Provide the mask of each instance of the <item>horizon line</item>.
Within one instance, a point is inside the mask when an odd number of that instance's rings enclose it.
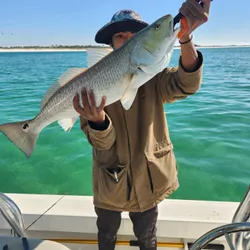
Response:
[[[13,49],[18,48],[18,49],[22,48],[26,49],[31,48],[51,48],[55,49],[70,48],[75,48],[73,49],[79,48],[98,47],[105,47],[109,48],[111,46],[106,45],[102,45],[96,44],[98,45],[94,45],[88,44],[90,45],[19,45],[1,46],[0,44],[0,49]],[[231,46],[229,47],[236,46],[250,46],[250,44],[214,44],[208,45],[194,44],[195,47],[226,47]],[[176,45],[173,47],[180,47],[180,45]]]

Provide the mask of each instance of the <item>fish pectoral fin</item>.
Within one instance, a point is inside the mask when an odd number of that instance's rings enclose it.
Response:
[[[134,89],[129,89],[120,100],[122,105],[124,109],[128,110],[132,106],[132,102],[133,103],[137,93],[138,89],[139,88],[132,88]]]
[[[71,118],[66,118],[58,121],[58,124],[63,128],[65,132],[70,131],[74,125],[76,121],[79,116]]]
[[[87,62],[88,68],[89,68],[95,64],[103,58],[112,52],[114,50],[111,48],[88,48],[87,51]]]
[[[53,95],[56,91],[65,85],[71,80],[77,76],[87,70],[85,69],[87,68],[70,68],[64,72],[48,89],[45,94],[41,102],[40,108],[42,109],[44,106]]]

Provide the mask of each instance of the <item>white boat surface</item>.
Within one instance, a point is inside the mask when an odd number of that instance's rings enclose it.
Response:
[[[23,245],[18,248],[11,248],[11,244],[15,241],[19,241],[19,244],[23,244],[22,239],[28,239],[30,248],[26,249],[49,249],[96,250],[98,249],[96,221],[96,216],[93,205],[93,197],[89,196],[57,195],[21,194],[8,193],[3,195],[10,198],[14,202],[10,207],[14,210],[21,210],[13,213],[21,213],[20,217],[23,222],[23,229],[17,215],[15,218],[19,224],[23,235],[13,234],[13,225],[3,216],[5,211],[3,205],[0,215],[0,249],[16,250],[25,249]],[[237,227],[244,224],[245,231],[237,234],[243,235],[245,246],[237,249],[246,250],[250,250],[250,186],[242,202],[227,202],[188,200],[167,199],[159,204],[159,215],[157,225],[158,250],[186,250],[191,249],[192,244],[203,235],[216,228],[238,222]],[[119,229],[116,250],[125,250],[129,249],[133,250],[140,249],[136,246],[136,239],[133,231],[133,227],[127,212],[122,212],[122,222]],[[204,249],[221,250],[231,250],[226,240],[226,237],[219,237],[214,240]],[[32,240],[39,242],[33,246]],[[54,246],[45,245],[50,243]],[[9,248],[3,248],[7,245]]]

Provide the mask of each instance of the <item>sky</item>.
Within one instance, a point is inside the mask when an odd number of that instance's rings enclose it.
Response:
[[[130,0],[109,0],[105,1],[95,0],[26,0],[0,0],[0,46],[12,46],[37,45],[41,46],[56,45],[95,45],[94,37],[97,31],[105,24],[110,21],[113,14],[117,11],[123,9],[132,9],[141,15],[144,21],[151,23],[163,15],[168,14],[176,15],[184,0],[146,0],[142,1]],[[233,44],[242,45],[250,44],[250,0],[214,0],[211,4],[209,21],[196,29],[193,34],[195,43],[201,45],[229,45]]]

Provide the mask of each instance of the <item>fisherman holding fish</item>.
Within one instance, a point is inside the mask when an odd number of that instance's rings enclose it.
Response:
[[[169,133],[163,106],[164,103],[171,103],[195,94],[199,90],[202,78],[203,58],[201,52],[196,50],[193,41],[193,31],[208,20],[210,5],[210,0],[202,0],[203,7],[195,0],[188,0],[180,7],[180,12],[187,18],[189,30],[178,40],[181,46],[181,54],[178,67],[165,69],[139,88],[132,106],[125,111],[119,101],[105,107],[105,97],[103,98],[100,106],[96,107],[95,98],[93,92],[89,92],[90,105],[88,105],[88,99],[86,91],[82,92],[84,111],[79,104],[79,97],[75,96],[74,103],[75,109],[80,115],[82,129],[93,147],[93,181],[94,203],[97,219],[99,250],[111,250],[115,249],[117,234],[121,221],[121,211],[128,211],[133,225],[134,232],[141,250],[150,250],[157,249],[156,226],[158,211],[158,204],[172,193],[179,187],[177,166]],[[123,10],[114,14],[111,21],[100,29],[95,36],[95,42],[110,45],[115,51],[142,29],[148,26],[136,12],[129,10]]]
[[[57,121],[64,131],[69,131],[80,116],[80,126],[93,148],[93,181],[94,205],[97,216],[98,242],[100,250],[114,250],[121,221],[121,215],[122,211],[128,211],[133,225],[134,233],[138,240],[138,244],[141,250],[157,250],[156,225],[158,214],[158,204],[172,193],[179,187],[178,170],[164,110],[164,104],[181,100],[193,95],[199,90],[202,78],[203,60],[202,53],[195,48],[192,34],[195,29],[207,21],[210,7],[210,0],[186,0],[180,8],[180,12],[188,24],[186,29],[183,21],[180,28],[174,28],[174,18],[170,15],[165,15],[149,25],[141,19],[140,15],[131,10],[124,10],[116,12],[110,22],[101,28],[97,33],[95,39],[97,43],[110,45],[114,49],[105,54],[105,49],[100,55],[88,53],[88,69],[76,68],[70,68],[47,90],[42,100],[39,113],[31,119],[3,124],[0,124],[0,131],[19,149],[28,157],[32,155],[38,138],[43,129],[52,123]],[[181,54],[178,67],[173,68],[167,67],[172,55],[175,42],[178,37],[181,48]]]

